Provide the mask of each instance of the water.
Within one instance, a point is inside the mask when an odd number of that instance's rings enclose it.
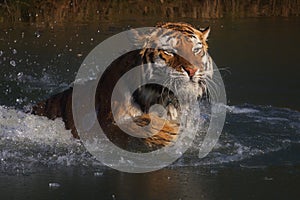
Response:
[[[21,25],[11,28],[4,27],[0,33],[0,177],[1,199],[21,199],[25,198],[38,199],[76,199],[101,197],[105,199],[210,199],[228,198],[247,199],[265,198],[294,197],[298,195],[300,164],[299,154],[300,150],[299,74],[297,54],[300,43],[297,38],[300,33],[300,20],[296,18],[270,18],[266,19],[222,20],[204,21],[204,26],[210,24],[213,30],[209,40],[211,54],[217,64],[222,70],[229,101],[225,126],[217,145],[204,159],[197,158],[197,148],[194,147],[169,167],[159,171],[147,174],[128,174],[109,169],[93,158],[80,142],[71,137],[70,131],[64,129],[64,123],[59,119],[53,121],[45,118],[24,113],[28,106],[65,89],[71,84],[84,57],[102,40],[131,26],[149,26],[155,24],[156,20],[134,22],[123,21],[113,24],[102,23],[77,26],[68,25],[42,29],[34,26]],[[195,24],[200,23],[190,19],[177,19]]]
[[[95,195],[103,196],[107,199],[113,199],[112,194],[124,198],[143,197],[152,199],[156,195],[141,193],[151,189],[156,189],[160,196],[168,198],[177,197],[195,198],[199,195],[213,195],[204,199],[220,197],[220,193],[214,194],[211,188],[219,184],[226,184],[233,180],[237,182],[245,179],[249,184],[235,186],[244,190],[255,183],[263,185],[276,184],[282,179],[288,183],[299,183],[300,162],[299,158],[300,148],[300,113],[292,110],[265,106],[241,105],[239,106],[227,106],[228,114],[225,127],[218,143],[212,152],[203,159],[199,159],[193,150],[186,153],[177,161],[167,168],[153,173],[142,175],[133,175],[110,170],[97,161],[87,152],[79,141],[73,139],[69,131],[64,130],[63,122],[59,120],[51,121],[43,117],[35,116],[2,106],[0,108],[0,139],[0,164],[1,188],[10,188],[4,193],[5,197],[13,197],[20,199],[24,193],[33,198],[45,197],[46,199],[57,198],[78,198]],[[14,195],[8,192],[12,189],[8,185],[14,185],[19,192]],[[140,191],[133,194],[126,193],[134,189],[130,187],[139,187]],[[227,190],[221,189],[221,194],[231,197]],[[178,193],[165,194],[164,190],[175,191]],[[287,191],[293,194],[294,190],[288,187]],[[234,193],[239,197],[246,197],[242,194]],[[270,190],[265,188],[261,193]],[[136,185],[142,182],[144,186]],[[184,191],[177,192],[179,188]],[[73,188],[77,188],[75,194]]]
[[[228,106],[228,115],[224,129],[219,141],[212,152],[208,156],[203,159],[199,159],[194,153],[199,149],[195,146],[180,159],[173,163],[172,167],[193,167],[209,165],[223,166],[229,164],[234,166],[251,167],[249,166],[263,167],[277,165],[295,165],[300,164],[297,154],[298,150],[288,157],[282,156],[287,152],[300,147],[300,112],[291,110],[264,106],[242,105],[240,106]],[[0,123],[1,130],[0,133],[1,140],[0,144],[1,150],[1,165],[0,172],[14,174],[25,174],[34,172],[41,167],[56,167],[85,166],[92,169],[103,166],[100,162],[96,161],[85,149],[81,143],[71,137],[70,131],[65,130],[62,120],[58,119],[53,121],[43,117],[23,113],[14,109],[1,106],[0,111],[1,118]]]

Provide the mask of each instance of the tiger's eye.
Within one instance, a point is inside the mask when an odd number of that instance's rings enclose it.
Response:
[[[169,50],[164,50],[163,52],[167,55],[174,57],[172,56],[174,56],[173,52],[172,52]]]
[[[201,52],[202,48],[200,47],[195,47],[193,50],[194,54],[199,54]]]

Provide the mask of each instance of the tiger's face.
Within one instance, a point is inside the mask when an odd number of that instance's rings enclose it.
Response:
[[[198,30],[192,27],[191,25],[183,23],[165,23],[167,24],[157,25],[158,29],[151,34],[147,39],[147,43],[151,44],[151,48],[145,48],[141,53],[146,63],[155,63],[154,67],[150,67],[145,70],[145,76],[151,79],[156,79],[162,77],[166,77],[166,85],[172,85],[178,90],[174,92],[182,92],[187,99],[195,99],[201,97],[206,90],[206,79],[211,78],[213,70],[212,61],[207,52],[208,48],[207,39],[210,31],[209,27],[203,30]]]

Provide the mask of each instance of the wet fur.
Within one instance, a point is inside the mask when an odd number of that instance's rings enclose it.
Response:
[[[168,110],[168,114],[171,119],[178,118],[178,113],[180,113],[180,107],[175,93],[159,85],[151,84],[144,86],[135,91],[132,98],[125,100],[127,102],[115,102],[115,108],[111,108],[111,95],[115,85],[122,75],[134,67],[147,63],[155,63],[162,60],[163,66],[153,69],[145,69],[145,76],[150,76],[155,77],[162,73],[167,74],[171,77],[168,81],[181,91],[186,92],[186,102],[189,103],[190,99],[194,99],[199,100],[206,91],[206,84],[205,79],[211,76],[212,69],[206,69],[202,60],[192,58],[194,63],[192,64],[180,56],[175,54],[171,58],[163,49],[147,48],[143,48],[145,49],[133,51],[123,55],[112,63],[105,72],[99,82],[97,87],[95,111],[97,112],[98,120],[104,132],[108,134],[108,138],[120,147],[125,148],[132,144],[136,146],[143,146],[152,148],[156,148],[170,144],[177,138],[178,128],[178,123],[167,122],[161,131],[157,134],[151,137],[145,139],[135,138],[126,134],[113,124],[112,109],[117,109],[120,117],[127,115],[131,117],[138,125],[143,126],[148,125],[150,117],[148,112],[151,105],[160,104]],[[61,117],[65,123],[67,129],[71,129],[72,133],[75,138],[79,138],[73,119],[72,110],[72,87],[62,93],[55,95],[44,101],[39,103],[33,107],[32,113],[38,115],[45,116],[51,119]],[[206,40],[210,29],[201,31],[194,29],[191,25],[183,23],[167,23],[165,24],[160,24],[156,27],[167,29],[174,32],[176,38],[176,30],[189,37],[197,36],[202,43],[203,52],[206,53],[208,47]],[[196,66],[197,70],[192,78],[189,73],[193,73]],[[116,74],[115,67],[119,70]]]

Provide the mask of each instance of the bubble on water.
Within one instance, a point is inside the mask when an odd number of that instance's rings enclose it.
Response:
[[[25,33],[23,31],[21,34],[21,38],[24,38]]]
[[[4,53],[1,49],[0,52],[0,58]]]
[[[12,52],[13,54],[17,54],[17,50],[15,49],[13,49]]]
[[[16,62],[13,60],[11,60],[10,63],[11,66],[15,67],[16,66]]]

